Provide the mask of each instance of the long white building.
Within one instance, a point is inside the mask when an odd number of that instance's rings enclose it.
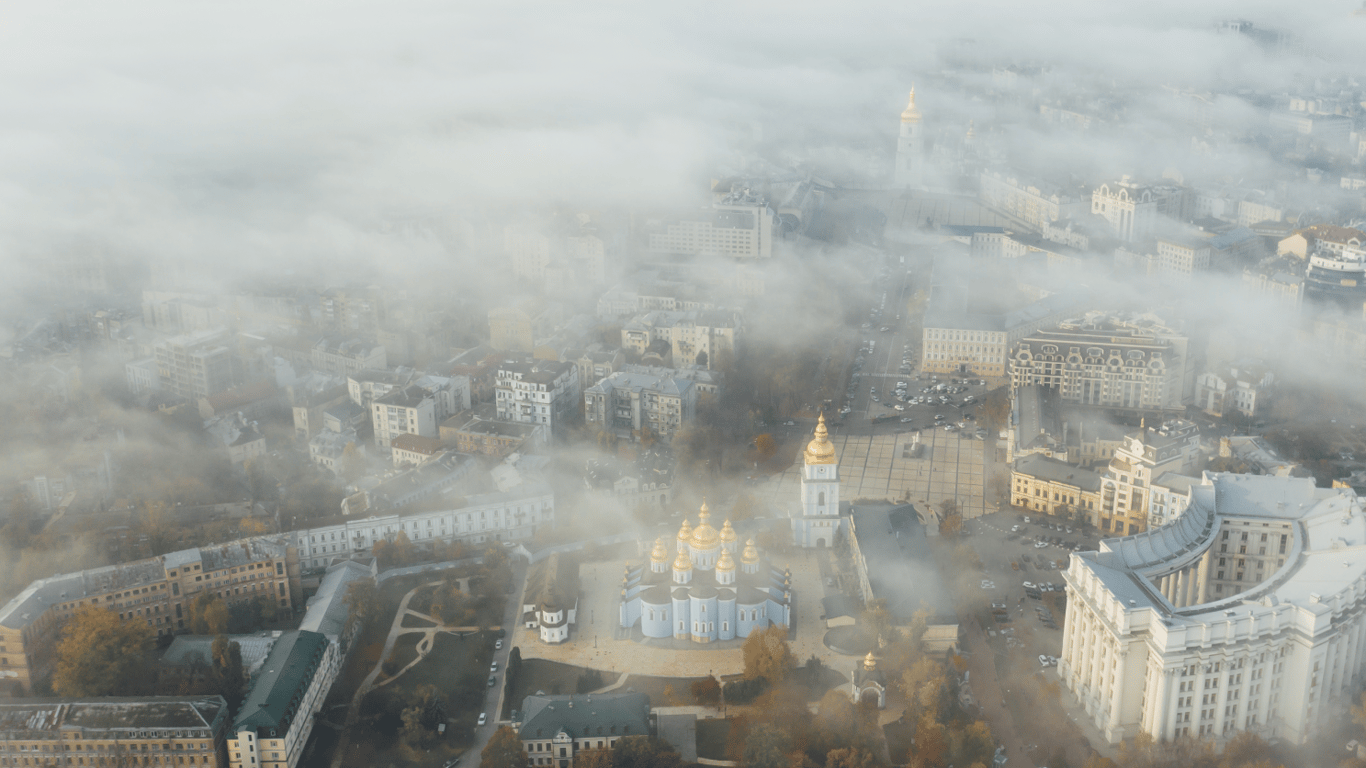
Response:
[[[1207,473],[1191,490],[1188,508],[1167,525],[1133,536],[1102,541],[1099,551],[1074,554],[1066,574],[1068,607],[1058,674],[1111,744],[1144,732],[1159,740],[1188,736],[1224,741],[1243,730],[1300,743],[1333,728],[1361,683],[1366,654],[1366,516],[1353,490],[1316,488],[1312,479]]]

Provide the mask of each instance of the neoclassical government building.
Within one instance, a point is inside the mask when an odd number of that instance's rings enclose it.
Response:
[[[672,552],[662,538],[656,540],[647,564],[634,567],[628,565],[622,581],[621,626],[629,629],[639,623],[646,638],[674,638],[703,643],[747,637],[751,631],[774,624],[789,625],[791,613],[790,572],[772,568],[763,560],[752,537],[740,551],[737,536],[728,520],[719,531],[710,524],[710,511],[705,501],[700,509],[697,529],[692,529],[685,518]]]
[[[1144,732],[1159,740],[1188,736],[1222,741],[1243,730],[1300,744],[1335,727],[1366,677],[1366,517],[1361,499],[1349,488],[1317,488],[1312,479],[1208,473],[1191,490],[1190,506],[1170,523],[1140,534],[1101,542],[1099,551],[1073,554],[1066,574],[1068,602],[1058,674],[1111,744]]]

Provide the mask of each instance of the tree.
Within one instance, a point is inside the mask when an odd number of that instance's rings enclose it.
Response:
[[[349,585],[344,600],[348,607],[347,625],[345,630],[348,634],[354,625],[366,626],[379,616],[381,608],[378,589],[373,579],[366,579],[353,582]]]
[[[527,755],[516,732],[510,726],[500,726],[481,753],[480,762],[481,768],[524,768],[527,764]]]
[[[879,759],[871,750],[854,748],[832,749],[827,754],[825,768],[873,768],[881,763]]]
[[[229,641],[225,635],[217,635],[213,641],[212,650],[213,672],[219,693],[228,702],[229,712],[235,714],[246,693],[247,680],[241,654],[240,644],[235,641]]]
[[[205,591],[194,597],[189,606],[189,614],[187,624],[193,633],[204,635],[218,635],[227,633],[230,612],[225,602],[216,594]]]
[[[691,692],[698,705],[705,706],[717,706],[721,698],[721,687],[719,682],[715,677],[710,676],[693,682],[690,687]]]
[[[788,754],[792,749],[792,739],[786,731],[773,725],[763,724],[751,729],[746,739],[743,755],[743,764],[748,768],[785,768],[788,763]]]
[[[977,411],[977,421],[991,433],[998,433],[1005,425],[1009,417],[1011,406],[1009,395],[1006,387],[1000,387],[989,392],[984,398]]]
[[[643,736],[628,736],[618,740],[613,752],[613,768],[680,768],[681,759],[677,751],[667,742],[655,737]]]
[[[348,442],[343,451],[340,462],[339,475],[345,482],[355,484],[364,474],[364,458],[354,442]]]
[[[743,645],[744,675],[747,679],[762,678],[771,683],[777,683],[786,679],[795,663],[791,650],[786,638],[787,632],[784,626],[773,624],[764,629],[752,631]]]
[[[402,710],[401,717],[403,724],[402,732],[405,743],[411,747],[425,749],[429,748],[436,735],[438,726],[445,718],[445,706],[443,698],[435,686],[428,684],[417,686],[409,700],[409,705]]]
[[[123,621],[112,611],[90,605],[79,608],[64,628],[56,650],[56,666],[51,687],[58,695],[69,697],[140,695],[151,677],[146,674],[147,656],[154,643],[153,630],[142,620]]]
[[[772,435],[768,433],[764,433],[757,436],[755,440],[755,448],[759,461],[766,461],[776,453],[777,445],[775,440]]]
[[[574,759],[575,768],[614,768],[614,759],[613,750],[609,748],[593,748],[575,754]]]
[[[915,745],[912,749],[914,759],[928,768],[938,768],[945,765],[945,759],[948,754],[948,741],[945,727],[937,722],[933,714],[928,712],[921,716],[916,730]]]
[[[874,599],[863,612],[860,621],[865,631],[876,646],[880,647],[883,642],[891,640],[893,619],[884,599]]]
[[[1264,739],[1252,732],[1244,731],[1237,734],[1226,744],[1219,763],[1219,768],[1245,768],[1271,759],[1270,747]]]

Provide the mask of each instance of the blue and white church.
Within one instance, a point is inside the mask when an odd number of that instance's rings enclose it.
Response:
[[[823,414],[819,417],[813,438],[804,449],[799,506],[792,515],[792,532],[794,546],[802,548],[822,548],[832,546],[848,520],[840,515],[840,478],[835,446],[829,439]]]
[[[656,539],[647,564],[626,567],[621,586],[620,623],[623,628],[633,628],[638,623],[645,638],[675,638],[703,643],[746,638],[753,631],[774,624],[789,626],[791,618],[791,571],[772,568],[761,555],[752,537],[741,551],[737,535],[728,520],[719,531],[710,524],[710,511],[705,501],[700,509],[697,529],[692,529],[685,518],[672,548],[661,539]]]

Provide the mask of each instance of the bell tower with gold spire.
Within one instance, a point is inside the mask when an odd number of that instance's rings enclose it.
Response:
[[[812,439],[803,452],[803,462],[800,507],[792,520],[794,546],[808,548],[831,547],[844,521],[840,516],[839,477],[835,446],[829,438],[823,414],[821,413]]]
[[[909,103],[901,115],[901,120],[894,171],[894,186],[898,188],[916,187],[924,185],[926,158],[922,116],[916,105],[914,88],[910,90]]]

